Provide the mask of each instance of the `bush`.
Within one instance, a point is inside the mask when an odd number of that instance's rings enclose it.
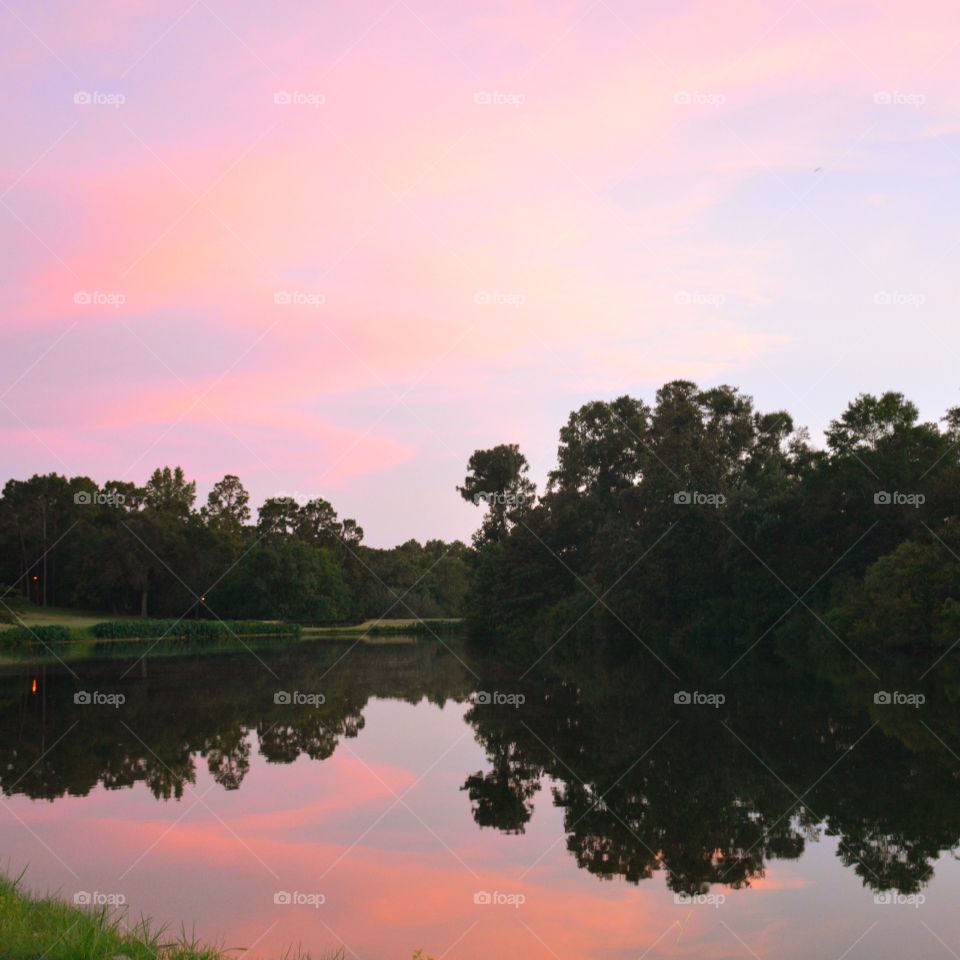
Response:
[[[0,623],[16,623],[18,614],[33,607],[33,604],[12,587],[0,584]]]
[[[300,636],[300,626],[277,622],[200,620],[143,619],[139,620],[120,620],[104,622],[93,625],[89,630],[96,639],[108,639],[161,638],[191,642],[196,641],[224,641],[234,636],[269,635]]]
[[[21,626],[0,630],[0,646],[9,646],[38,645],[69,642],[72,638],[69,629],[63,626],[55,625],[28,627]]]
[[[420,621],[402,624],[393,624],[385,622],[375,623],[364,631],[367,635],[408,634],[424,634],[428,636],[446,634],[456,634],[462,629],[462,620],[443,620],[435,619],[424,622]]]

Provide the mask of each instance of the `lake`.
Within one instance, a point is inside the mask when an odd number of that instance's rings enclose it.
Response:
[[[679,684],[652,659],[616,666],[597,660],[530,663],[483,656],[464,646],[402,640],[371,645],[351,640],[185,653],[104,645],[75,660],[11,663],[0,669],[0,833],[5,867],[32,890],[116,906],[257,957],[277,957],[288,945],[319,954],[335,945],[364,960],[408,959],[418,947],[434,958],[588,958],[948,958],[960,953],[960,866],[954,856],[960,836],[960,729],[955,668],[886,664],[883,690],[853,662],[828,664],[818,674],[751,655],[723,678],[713,666]]]

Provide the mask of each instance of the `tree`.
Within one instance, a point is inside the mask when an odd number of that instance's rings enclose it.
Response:
[[[250,519],[249,495],[237,476],[228,474],[214,485],[207,498],[207,503],[202,512],[205,522],[216,529],[235,536],[239,535]]]
[[[337,512],[329,502],[321,498],[313,498],[299,508],[296,529],[296,535],[305,541],[321,546],[332,546],[339,541],[342,529],[337,516]]]
[[[177,466],[173,471],[168,467],[155,470],[148,481],[144,491],[144,499],[147,507],[158,512],[172,515],[184,519],[192,512],[196,494],[196,483],[192,481],[188,483],[185,479],[183,468]]]
[[[259,509],[257,529],[260,537],[269,540],[274,540],[291,536],[295,534],[300,524],[300,509],[294,497],[285,496],[281,497],[268,498]]]
[[[468,462],[468,473],[462,486],[456,487],[463,499],[488,506],[482,526],[473,539],[478,544],[501,541],[506,537],[513,522],[521,517],[532,505],[536,486],[527,478],[528,462],[516,444],[503,444],[488,450],[476,450]]]
[[[328,550],[314,547],[295,538],[287,538],[256,544],[212,591],[208,599],[211,606],[223,617],[304,620],[344,619],[350,615],[350,598],[341,570]]]
[[[553,489],[586,493],[590,491],[611,494],[638,481],[641,469],[642,455],[649,428],[649,410],[645,404],[628,396],[623,396],[611,402],[596,401],[587,404],[571,414],[566,425],[561,429],[557,469],[549,474],[549,485]]]
[[[886,392],[878,398],[870,394],[860,394],[838,420],[832,421],[826,435],[828,446],[838,454],[848,454],[861,449],[875,449],[882,439],[913,426],[918,418],[918,409],[899,392]]]

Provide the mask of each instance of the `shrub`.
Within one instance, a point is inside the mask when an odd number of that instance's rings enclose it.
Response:
[[[191,642],[196,641],[223,641],[235,636],[268,635],[299,636],[301,628],[297,625],[277,622],[200,620],[141,619],[137,620],[118,620],[99,623],[91,626],[91,634],[99,639],[161,638]]]
[[[0,646],[13,646],[38,645],[69,642],[72,638],[69,629],[63,626],[55,625],[29,627],[21,626],[0,630]]]
[[[462,628],[462,620],[445,620],[435,619],[426,621],[419,621],[403,624],[394,624],[383,622],[373,624],[363,632],[368,635],[413,634],[431,636],[459,633]]]

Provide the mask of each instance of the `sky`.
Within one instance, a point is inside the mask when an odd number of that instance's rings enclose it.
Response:
[[[2,479],[49,471],[142,483],[156,466],[180,463],[204,494],[226,472],[240,475],[256,505],[268,496],[324,497],[364,527],[369,545],[469,536],[480,516],[455,493],[473,449],[519,442],[540,485],[555,459],[558,430],[573,408],[626,393],[652,400],[658,385],[675,378],[737,385],[763,409],[787,409],[817,437],[859,392],[904,391],[931,421],[960,401],[956,371],[960,129],[959,8],[952,2],[543,0],[357,0],[323,3],[206,0],[67,3],[0,0],[0,429]]]

